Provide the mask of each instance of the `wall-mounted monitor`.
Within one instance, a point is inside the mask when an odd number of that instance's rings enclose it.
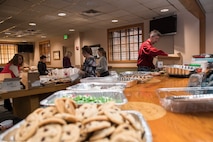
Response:
[[[18,53],[23,53],[24,52],[29,53],[33,53],[34,51],[34,44],[28,44],[20,43],[22,44],[18,44]]]
[[[155,30],[161,31],[159,32],[164,35],[176,34],[177,30],[177,15],[173,15],[171,16],[164,17],[162,18],[158,18],[157,20],[157,18],[150,21],[150,31]]]

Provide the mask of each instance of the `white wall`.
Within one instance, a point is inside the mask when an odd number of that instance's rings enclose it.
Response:
[[[206,53],[209,54],[213,54],[213,20],[212,16],[213,18],[213,13],[208,13],[206,16]]]
[[[63,39],[63,37],[54,37],[56,38],[47,39],[42,41],[50,40],[51,50],[51,64],[46,66],[51,67],[62,67],[63,65],[63,46],[67,47],[67,49],[74,53],[74,38],[72,37],[70,37],[66,40]],[[43,42],[41,41],[37,41],[35,44],[35,48],[34,57],[32,57],[28,60],[30,60],[30,65],[33,66],[37,66],[38,61],[40,60],[39,49],[39,42]],[[60,51],[60,60],[54,60],[53,57],[53,51]],[[71,61],[74,66],[75,64],[75,54],[73,54],[72,58],[71,56]]]

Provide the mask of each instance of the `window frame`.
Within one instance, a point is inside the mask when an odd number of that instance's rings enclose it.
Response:
[[[137,60],[138,59],[134,60],[121,60],[121,57],[120,58],[120,60],[110,60],[112,59],[112,55],[109,54],[114,52],[112,52],[112,46],[110,45],[112,41],[113,37],[111,37],[112,33],[112,32],[121,31],[122,31],[122,30],[126,32],[125,36],[124,35],[125,39],[125,40],[129,40],[131,36],[131,35],[127,33],[130,29],[137,28],[141,28],[142,33],[141,34],[141,39],[137,38],[139,39],[137,41],[138,47],[137,51],[137,55],[138,57],[138,52],[141,44],[144,40],[144,24],[142,23],[138,23],[140,24],[136,24],[124,26],[110,29],[107,30],[107,39],[108,55],[108,62],[111,63],[135,63]],[[126,46],[126,50],[128,48],[130,48],[130,42],[125,41],[127,42],[125,42],[124,46]],[[120,50],[122,49],[121,46],[122,45],[121,42],[121,36],[122,38],[121,34],[120,37],[118,37],[120,40],[120,44],[117,46],[120,46]],[[129,51],[125,53],[129,53],[128,54],[130,58],[131,50],[127,50]],[[120,56],[121,56],[122,52],[123,51],[119,51]],[[139,36],[140,35],[138,32],[138,38]],[[128,46],[126,45],[125,44],[128,44]],[[141,40],[141,43],[140,41]],[[134,45],[134,42],[133,43]]]
[[[2,58],[0,55],[0,65],[3,66],[7,64],[13,57],[14,55],[18,53],[18,48],[17,43],[13,43],[7,42],[9,43],[5,42],[7,43],[1,42],[0,43],[0,44],[7,45],[13,45],[17,48],[15,50],[14,48],[14,53],[13,53],[8,57],[8,61],[4,63],[2,63]],[[9,55],[8,51],[7,49],[7,52]],[[0,54],[1,56],[1,52],[0,50]],[[16,51],[16,52],[15,53],[15,51]]]

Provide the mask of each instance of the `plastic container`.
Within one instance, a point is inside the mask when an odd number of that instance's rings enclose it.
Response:
[[[0,123],[0,130],[5,130],[13,126],[13,120],[6,120]]]
[[[187,87],[183,88],[161,88],[156,91],[160,101],[161,105],[167,110],[173,112],[183,113],[192,112],[206,112],[213,111],[213,87]]]

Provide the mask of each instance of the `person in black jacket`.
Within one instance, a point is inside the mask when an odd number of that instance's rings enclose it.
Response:
[[[38,66],[38,71],[40,75],[47,75],[48,73],[48,71],[46,65],[46,57],[47,56],[43,55],[40,57],[40,61],[38,63],[37,68]]]

